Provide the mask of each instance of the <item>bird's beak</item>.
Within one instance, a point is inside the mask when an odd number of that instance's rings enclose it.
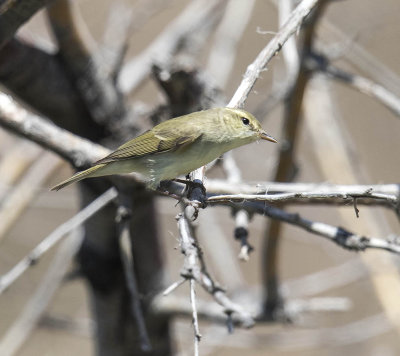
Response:
[[[260,137],[261,139],[276,143],[277,143],[277,140],[276,140],[271,136],[264,131],[260,131]]]

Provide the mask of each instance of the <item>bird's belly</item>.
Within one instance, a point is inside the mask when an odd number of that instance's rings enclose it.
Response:
[[[178,176],[186,174],[212,161],[220,156],[226,150],[222,150],[220,145],[207,144],[209,145],[196,145],[199,147],[191,147],[181,152],[177,151],[154,155],[149,161],[149,165],[152,169],[156,180],[160,181],[175,178]]]

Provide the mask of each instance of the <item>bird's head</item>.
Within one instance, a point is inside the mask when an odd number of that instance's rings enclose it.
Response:
[[[253,115],[246,111],[241,109],[225,108],[230,127],[234,135],[237,139],[249,142],[256,141],[261,139],[276,143],[277,141],[264,130],[259,122]]]

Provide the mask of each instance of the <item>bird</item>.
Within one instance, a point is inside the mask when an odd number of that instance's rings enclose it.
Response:
[[[187,174],[216,159],[229,150],[254,142],[261,139],[276,143],[277,141],[263,130],[258,120],[250,113],[244,110],[235,108],[221,107],[195,112],[167,120],[120,146],[113,152],[96,162],[88,169],[78,172],[66,180],[54,186],[51,190],[59,190],[75,182],[88,178],[136,172],[143,176],[147,186],[151,189],[156,189],[161,181],[174,179],[179,176]]]

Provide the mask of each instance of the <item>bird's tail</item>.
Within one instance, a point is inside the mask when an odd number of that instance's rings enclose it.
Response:
[[[107,164],[98,164],[86,170],[79,172],[78,172],[68,179],[62,182],[51,188],[52,191],[57,191],[71,184],[79,181],[86,178],[98,176],[94,173],[97,171],[101,168],[105,166]]]

